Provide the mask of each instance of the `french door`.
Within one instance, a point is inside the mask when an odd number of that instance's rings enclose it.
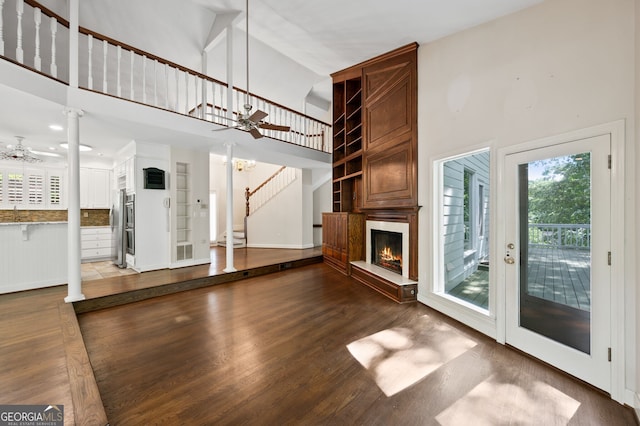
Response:
[[[507,210],[505,218],[504,267],[506,290],[506,342],[599,388],[611,392],[610,337],[610,207],[610,172],[609,167],[610,135],[604,135],[505,155],[504,184]]]

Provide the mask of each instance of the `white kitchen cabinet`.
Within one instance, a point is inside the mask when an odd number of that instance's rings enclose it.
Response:
[[[111,228],[108,226],[97,226],[93,227],[81,227],[81,259],[84,261],[102,260],[111,258],[113,245]]]
[[[80,200],[81,208],[111,208],[111,171],[104,169],[80,168]]]
[[[132,158],[127,159],[125,163],[126,185],[126,190],[127,194],[136,193],[135,165],[135,157],[130,157]]]

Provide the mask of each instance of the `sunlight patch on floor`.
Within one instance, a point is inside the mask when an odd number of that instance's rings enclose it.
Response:
[[[518,377],[516,381],[522,383],[518,385],[500,382],[494,375],[481,383],[459,400],[438,415],[436,419],[440,425],[447,426],[469,425],[471,420],[474,426],[491,426],[499,424],[524,425],[538,425],[567,424],[574,415],[580,406],[579,402],[549,385],[536,380],[532,376]]]
[[[348,344],[347,348],[354,358],[365,368],[372,373],[379,388],[389,397],[418,382],[437,369],[475,346],[476,342],[460,334],[454,329],[444,324],[436,324],[425,322],[429,325],[423,328],[416,324],[416,329],[404,328],[395,328],[387,329]]]

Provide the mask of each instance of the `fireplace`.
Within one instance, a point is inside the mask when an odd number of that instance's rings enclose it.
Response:
[[[408,223],[366,220],[366,263],[376,266],[395,273],[405,277],[409,277],[409,227]]]
[[[371,229],[371,263],[399,274],[402,274],[402,233],[375,229]]]

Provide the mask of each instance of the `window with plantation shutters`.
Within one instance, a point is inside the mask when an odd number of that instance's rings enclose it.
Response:
[[[61,177],[57,175],[49,175],[49,190],[48,195],[49,205],[53,207],[55,206],[59,207],[61,204]]]
[[[44,176],[42,175],[32,174],[28,176],[28,201],[29,205],[42,205],[44,202],[44,194],[45,190],[44,185]]]
[[[9,173],[7,177],[7,202],[14,205],[23,203],[24,195],[24,177],[22,173]]]

